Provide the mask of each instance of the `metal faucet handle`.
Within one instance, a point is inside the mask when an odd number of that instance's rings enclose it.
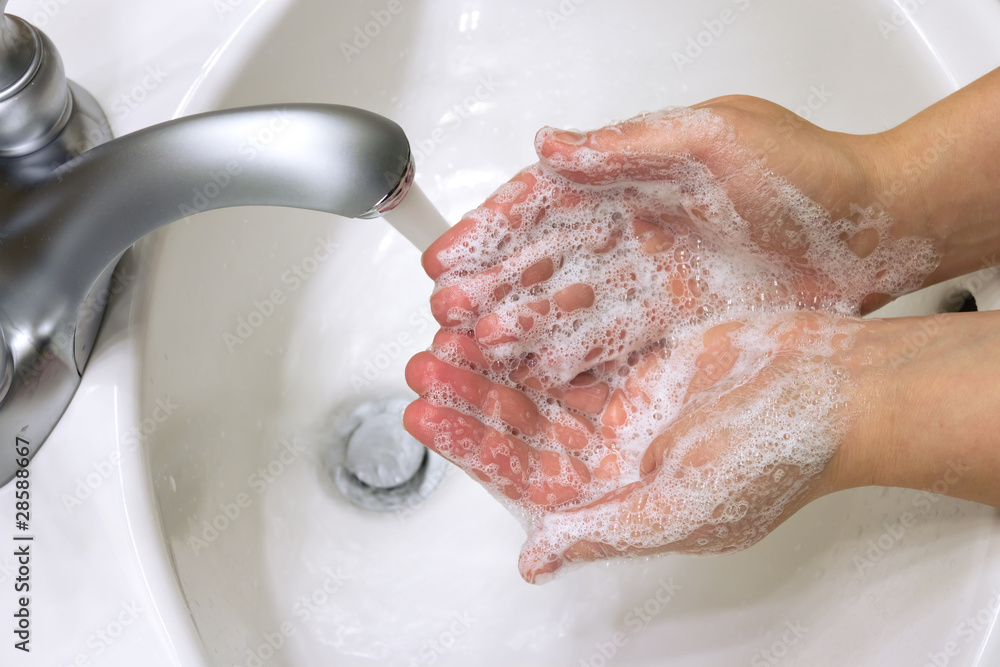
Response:
[[[3,14],[7,0],[0,0],[0,157],[16,157],[29,154],[47,145],[66,127],[72,113],[72,101],[60,56],[51,41],[40,31],[18,17]]]
[[[4,13],[7,0],[0,0],[0,91],[5,90],[24,76],[30,68],[36,52],[33,42],[33,34],[23,22],[12,17],[9,19]]]
[[[66,80],[58,53],[45,35],[19,18],[0,14],[0,238],[0,394],[0,487],[16,472],[13,441],[33,457],[70,402],[91,352],[104,309],[111,272],[121,254],[141,237],[160,226],[205,210],[234,206],[260,205],[305,208],[351,217],[373,217],[391,209],[404,197],[413,179],[412,157],[404,131],[390,120],[360,109],[333,105],[301,104],[233,109],[180,118],[112,140],[108,122],[96,101],[79,86]]]

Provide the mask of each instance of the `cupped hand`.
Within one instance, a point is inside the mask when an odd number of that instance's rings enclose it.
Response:
[[[557,400],[546,400],[540,392],[490,380],[489,362],[469,336],[441,331],[431,351],[418,354],[407,367],[407,382],[422,398],[409,406],[403,423],[417,439],[474,475],[523,520],[530,534],[521,554],[520,569],[525,580],[536,581],[575,561],[673,552],[702,554],[723,553],[751,546],[810,499],[837,487],[827,463],[855,427],[865,371],[852,355],[862,323],[817,313],[779,313],[750,322],[707,323],[671,349],[659,346],[644,353],[596,414],[588,418]]]
[[[414,356],[407,369],[408,384],[422,397],[408,408],[403,424],[417,439],[474,475],[524,521],[530,535],[521,555],[521,575],[533,582],[572,561],[667,552],[718,553],[749,547],[809,499],[830,488],[828,463],[855,426],[859,380],[851,352],[860,326],[853,318],[874,299],[916,287],[935,265],[931,243],[903,236],[888,217],[870,208],[864,164],[853,142],[799,120],[787,137],[779,129],[788,112],[760,100],[726,97],[695,108],[656,113],[587,134],[542,130],[535,140],[541,162],[522,171],[431,246],[422,261],[436,284],[431,310],[442,325],[431,350]]]
[[[772,103],[749,97],[728,97],[686,109],[649,114],[586,134],[545,128],[535,137],[540,163],[521,172],[433,244],[424,255],[424,268],[437,283],[431,310],[443,327],[470,331],[489,356],[501,360],[528,359],[536,382],[546,386],[567,380],[595,365],[621,359],[688,323],[725,309],[778,305],[859,314],[919,285],[937,261],[930,241],[901,236],[906,230],[873,207],[866,147],[871,139],[825,131]],[[594,310],[609,311],[604,318],[589,317]]]

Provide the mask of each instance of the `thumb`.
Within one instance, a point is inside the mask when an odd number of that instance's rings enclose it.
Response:
[[[529,583],[541,584],[553,580],[555,576],[587,562],[624,555],[623,551],[609,544],[609,536],[604,534],[602,526],[609,518],[608,512],[590,506],[577,509],[552,513],[539,520],[531,530],[521,550],[519,561],[519,571],[523,579]]]
[[[550,519],[551,515],[542,520],[541,524],[532,529],[521,549],[518,565],[520,575],[526,582],[536,584],[546,583],[554,578],[556,572],[563,569],[568,562],[565,557],[565,552],[568,545],[563,536],[556,531],[546,527],[546,519]]]
[[[650,181],[679,177],[694,162],[703,161],[713,142],[724,130],[718,118],[703,110],[683,108],[646,114],[590,132],[567,131],[549,127],[542,128],[535,136],[535,149],[541,163],[573,182],[584,184],[601,185],[621,181]]]

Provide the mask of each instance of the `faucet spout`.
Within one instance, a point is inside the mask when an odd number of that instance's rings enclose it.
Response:
[[[144,235],[163,225],[207,210],[250,205],[304,208],[351,217],[374,217],[393,207],[405,194],[414,176],[408,141],[399,125],[376,114],[351,107],[313,104],[289,104],[205,113],[168,122],[95,146],[53,170],[43,152],[0,161],[0,353],[0,437],[29,441],[32,455],[62,414],[77,385],[91,348],[79,342],[97,330],[84,332],[80,314],[121,254]],[[0,486],[13,476],[15,469],[0,459]]]
[[[255,107],[207,113],[175,120],[127,135],[89,150],[28,192],[5,215],[6,247],[16,247],[19,274],[0,288],[0,302],[9,316],[20,313],[36,322],[55,306],[71,308],[79,305],[108,265],[139,239],[160,226],[207,210],[251,205],[305,208],[353,218],[376,214],[399,188],[408,188],[411,175],[409,145],[404,133],[395,123],[376,114],[347,106],[298,104],[276,107]],[[0,263],[7,261],[0,248]]]
[[[412,183],[413,168],[408,141],[399,125],[373,113],[345,106],[310,104],[252,107],[201,114],[168,122],[110,141],[112,132],[100,105],[82,88],[66,79],[57,49],[43,33],[22,19],[4,14],[8,0],[0,0],[0,486],[27,473],[28,462],[52,431],[78,387],[107,303],[108,282],[119,257],[141,237],[161,226],[199,212],[226,207],[256,205],[305,208],[352,217],[374,217],[396,206]]]

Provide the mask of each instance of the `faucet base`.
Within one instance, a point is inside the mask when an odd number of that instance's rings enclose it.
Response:
[[[18,447],[5,447],[4,459],[17,450],[19,460],[25,451],[29,460],[49,435],[68,406],[80,382],[82,371],[92,350],[111,293],[110,281],[119,258],[115,258],[93,284],[71,327],[67,328],[54,322],[39,323],[12,321],[6,313],[2,315],[0,340],[3,371],[0,375],[0,436]],[[75,83],[67,81],[70,116],[64,128],[54,140],[43,148],[22,157],[0,159],[0,174],[13,189],[26,191],[44,182],[61,181],[74,170],[84,152],[113,138],[109,122],[98,102],[86,91]],[[0,487],[15,475],[18,466],[0,460]],[[0,234],[7,233],[1,223]]]
[[[64,145],[69,159],[56,169],[57,174],[64,173],[76,167],[82,154],[94,147],[114,138],[108,119],[99,103],[81,86],[69,81],[68,83],[73,103],[73,117],[59,139]],[[76,320],[77,326],[73,333],[74,355],[77,371],[82,373],[93,348],[110,295],[112,274],[120,259],[120,254],[108,266],[95,282],[81,306]]]
[[[92,96],[65,78],[58,53],[42,32],[15,18],[3,16],[4,0],[0,2],[0,56],[4,47],[28,49],[0,61],[0,81],[13,80],[0,95],[0,285],[0,486],[21,474],[68,407],[94,345],[110,295],[113,270],[124,252],[146,233],[166,224],[208,209],[246,205],[296,206],[352,217],[388,210],[404,196],[413,178],[409,144],[401,128],[386,118],[352,107],[310,104],[255,107],[203,114],[150,127],[114,141],[108,119]]]

